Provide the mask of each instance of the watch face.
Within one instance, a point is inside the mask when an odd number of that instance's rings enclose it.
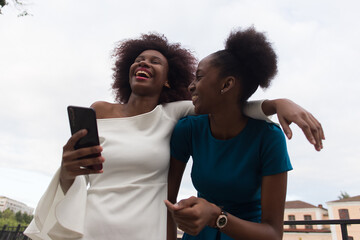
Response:
[[[218,223],[220,226],[224,226],[225,225],[227,220],[226,217],[221,217],[218,222]]]
[[[227,217],[225,216],[220,216],[217,222],[217,226],[220,228],[224,227],[226,225],[227,221]]]

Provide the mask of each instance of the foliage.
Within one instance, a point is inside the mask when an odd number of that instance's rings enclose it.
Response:
[[[351,197],[350,196],[347,192],[343,191],[345,192],[341,191],[340,195],[338,197],[339,200],[347,198]]]
[[[11,0],[11,4],[10,4],[9,0],[0,0],[0,15],[2,14],[2,10],[5,6],[10,5],[15,8],[19,11],[23,11],[17,15],[19,16],[17,17],[30,15],[32,14],[28,13],[26,9],[24,9],[25,5],[26,5],[24,1],[26,0]]]
[[[0,212],[0,227],[6,225],[11,226],[24,225],[28,225],[31,221],[33,217],[33,216],[26,213],[21,213],[20,211],[16,213],[9,209],[4,210],[6,211]]]
[[[0,0],[0,13],[1,15],[1,10],[6,4],[7,6],[7,2],[4,0]]]

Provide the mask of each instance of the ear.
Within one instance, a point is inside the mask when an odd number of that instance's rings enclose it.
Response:
[[[225,78],[223,83],[222,85],[221,94],[223,94],[227,92],[233,88],[235,87],[236,80],[235,79],[233,76],[229,76]]]
[[[171,88],[168,81],[167,80],[164,84],[165,87],[170,88]]]

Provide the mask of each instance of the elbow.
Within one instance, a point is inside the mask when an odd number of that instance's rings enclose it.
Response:
[[[282,240],[283,238],[283,229],[279,230],[277,230],[273,229],[273,233],[271,235],[271,240]]]
[[[283,226],[282,223],[280,227],[280,225],[276,226],[268,225],[269,229],[268,227],[268,237],[265,239],[270,240],[282,240],[283,238]]]

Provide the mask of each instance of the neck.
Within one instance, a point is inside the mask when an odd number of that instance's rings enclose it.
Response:
[[[158,104],[158,96],[157,98],[153,97],[142,97],[131,94],[131,95],[128,102],[124,106],[123,110],[125,115],[128,116],[133,116],[141,114],[152,111]]]
[[[218,112],[209,114],[209,121],[212,134],[215,138],[219,139],[224,140],[232,138],[236,136],[245,128],[248,118],[242,114],[242,109],[237,105],[229,107],[223,109]]]

